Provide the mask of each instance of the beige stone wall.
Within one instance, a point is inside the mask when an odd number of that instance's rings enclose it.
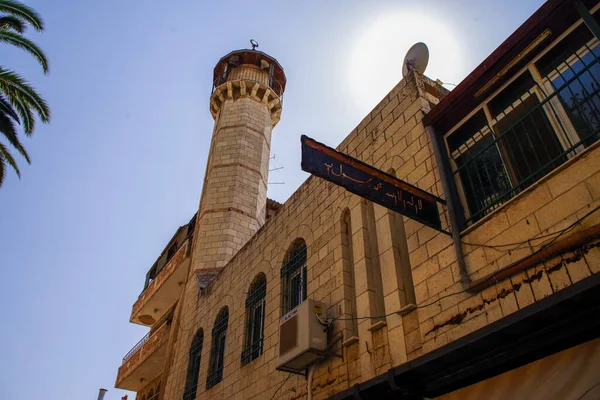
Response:
[[[472,280],[480,279],[529,255],[555,237],[548,235],[568,227],[600,204],[600,142],[585,152],[566,163],[466,231],[462,239],[464,243],[493,246],[515,243],[519,244],[492,248],[464,244],[466,265]],[[595,273],[600,272],[600,246],[591,243],[578,250],[545,262],[494,285],[475,295],[465,293],[442,300],[436,305],[422,311],[421,332],[424,339],[423,349],[428,352],[529,305]],[[423,263],[412,265],[418,304],[427,303],[461,290],[454,251],[449,240],[439,235],[425,243],[428,257]],[[600,223],[600,212],[595,212],[572,228],[564,237],[591,227]],[[424,232],[431,231],[428,227],[420,229]]]
[[[591,274],[600,270],[600,249],[588,249],[579,257],[565,257],[498,283],[480,293],[447,296],[462,290],[456,258],[450,237],[370,203],[324,180],[310,177],[231,260],[209,287],[200,295],[195,279],[187,282],[184,293],[180,328],[166,384],[166,399],[181,399],[184,388],[190,343],[196,331],[202,327],[205,333],[198,387],[198,399],[269,399],[287,377],[287,373],[274,371],[277,364],[278,320],[281,315],[280,269],[289,245],[297,238],[303,238],[307,243],[308,297],[325,302],[329,316],[349,316],[374,317],[391,314],[384,318],[334,322],[334,334],[344,333],[343,358],[328,358],[316,368],[313,385],[315,399],[321,399],[378,375],[490,323]],[[430,139],[421,121],[424,113],[436,99],[426,92],[434,84],[426,78],[410,75],[395,87],[340,145],[338,149],[438,196],[443,197]],[[552,232],[568,225],[600,201],[600,147],[573,160],[471,228],[462,240],[479,244],[500,244],[528,239],[539,233]],[[264,354],[242,367],[241,354],[244,340],[245,300],[250,283],[260,271],[267,276]],[[474,280],[536,250],[535,242],[532,247],[499,251],[479,246],[465,246],[467,269]],[[224,305],[230,309],[223,380],[209,391],[205,390],[212,341],[211,333],[217,313]],[[287,380],[275,398],[293,399],[306,398],[306,380],[294,375]],[[401,317],[394,312],[415,300],[419,308]],[[598,222],[597,216],[586,221],[579,229]],[[444,228],[448,225],[445,211],[441,209]],[[197,245],[202,245],[202,238],[197,236]]]
[[[268,169],[272,124],[270,114],[266,105],[249,97],[230,99],[223,102],[215,124],[194,238],[195,242],[193,253],[193,269],[220,268],[251,238],[265,221],[266,200]]]

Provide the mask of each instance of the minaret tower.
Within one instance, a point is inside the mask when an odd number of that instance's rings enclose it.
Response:
[[[282,108],[282,98],[286,82],[284,71],[278,62],[270,56],[254,49],[259,45],[252,40],[252,49],[234,51],[221,58],[214,69],[212,93],[210,99],[210,111],[215,121],[197,219],[191,272],[196,273],[202,288],[218,272],[256,232],[265,223],[267,186],[272,128],[279,122]]]

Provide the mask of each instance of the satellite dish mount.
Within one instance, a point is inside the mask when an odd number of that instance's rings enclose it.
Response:
[[[402,71],[402,76],[404,77],[411,71],[415,70],[421,74],[423,74],[428,64],[429,56],[429,52],[427,46],[422,42],[418,42],[411,47],[407,53],[404,59]]]

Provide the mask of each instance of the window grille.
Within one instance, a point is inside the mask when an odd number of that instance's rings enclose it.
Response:
[[[456,181],[468,211],[467,222],[475,222],[499,207],[547,174],[600,139],[600,47],[597,39],[582,25],[538,60],[492,99],[483,104],[481,109],[446,138]]]
[[[265,275],[261,273],[255,278],[250,287],[246,301],[246,327],[244,349],[242,352],[242,363],[246,364],[258,358],[263,352],[264,328],[264,324],[266,300],[266,279]]]
[[[199,375],[203,342],[203,331],[201,328],[194,337],[189,353],[189,361],[186,380],[186,383],[183,395],[183,400],[195,400],[196,396]],[[157,393],[160,391],[157,388]]]
[[[207,377],[206,390],[210,389],[221,381],[223,377],[223,371],[225,352],[226,333],[228,325],[228,308],[224,307],[219,313],[215,321],[215,324],[212,331],[212,345],[208,376]]]
[[[282,308],[283,314],[287,313],[305,300],[307,295],[307,270],[306,266],[307,252],[305,241],[301,239],[292,246],[288,253],[281,271],[282,291]]]

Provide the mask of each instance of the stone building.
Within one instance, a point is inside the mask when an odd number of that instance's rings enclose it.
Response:
[[[117,375],[116,387],[137,392],[137,399],[366,399],[377,398],[508,399],[600,399],[600,162],[600,10],[598,1],[549,0],[451,92],[416,71],[409,72],[339,145],[336,149],[446,200],[439,208],[444,233],[370,202],[318,177],[309,177],[283,205],[266,198],[271,133],[280,118],[286,81],[283,69],[273,57],[254,50],[237,50],[223,57],[216,65],[210,107],[215,123],[198,214],[177,231],[147,275],[144,289],[133,306],[130,322],[151,327],[149,333],[126,355]],[[280,318],[307,298],[323,302],[329,341],[328,352],[303,375],[278,370]]]

